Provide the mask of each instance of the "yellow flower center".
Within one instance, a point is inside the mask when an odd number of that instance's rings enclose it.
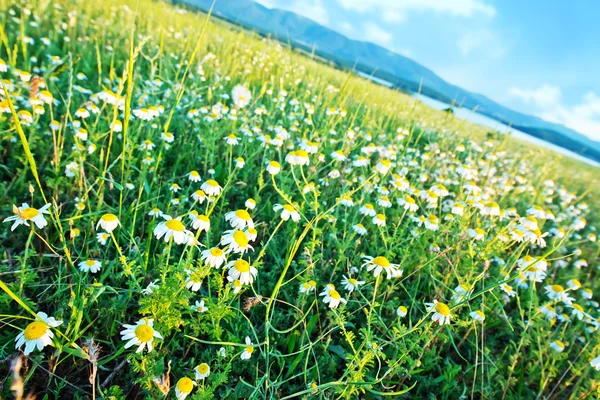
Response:
[[[286,204],[282,206],[284,207],[283,208],[287,211],[291,213],[295,211],[293,206],[289,205],[290,204]]]
[[[378,256],[373,259],[372,262],[374,264],[381,267],[386,268],[390,267],[390,263],[386,258],[382,256]]]
[[[152,340],[154,335],[154,331],[153,328],[146,324],[140,324],[135,330],[135,335],[140,342],[144,343],[148,342]]]
[[[182,393],[190,393],[193,389],[193,382],[190,378],[186,377],[184,377],[179,380],[177,384],[177,389]]]
[[[240,219],[247,221],[251,220],[251,217],[249,213],[245,210],[237,210],[235,213],[236,216]]]
[[[270,167],[271,166],[275,168],[279,168],[280,166],[280,164],[279,163],[275,161],[271,161],[270,163]]]
[[[552,285],[551,288],[554,292],[564,292],[564,288],[560,285]]]
[[[29,220],[35,217],[39,214],[39,211],[37,209],[29,207],[30,208],[26,208],[20,211],[20,215],[22,219]]]
[[[197,367],[197,371],[201,374],[205,374],[209,371],[209,367],[208,364],[204,363],[202,363]]]
[[[233,233],[233,238],[235,242],[239,247],[244,248],[248,245],[249,241],[249,240],[247,236],[243,231],[237,230]]]
[[[209,219],[206,215],[199,215],[198,218],[200,220],[203,222],[207,222],[211,221]]]
[[[572,307],[580,312],[583,312],[584,311],[582,307],[579,305],[575,303],[574,304],[573,302]]]
[[[332,299],[339,300],[341,299],[340,293],[335,290],[331,290],[329,291],[329,295]]]
[[[40,321],[36,321],[29,324],[26,328],[24,332],[24,336],[26,340],[30,341],[32,340],[36,340],[42,337],[47,331],[48,327],[46,323]]]
[[[448,306],[446,304],[438,302],[437,304],[436,302],[435,309],[436,311],[443,316],[449,316],[450,314],[450,310]]]
[[[86,263],[85,264],[91,267],[95,265],[95,262],[92,260],[88,260],[84,262]]]
[[[221,249],[217,248],[212,248],[210,252],[212,256],[217,257],[219,257],[223,255],[223,251]]]
[[[117,220],[117,216],[111,213],[107,213],[109,214],[104,214],[101,219],[107,222],[112,222],[116,220]]]
[[[179,220],[175,219],[171,219],[171,220],[166,221],[165,225],[171,230],[181,232],[185,230],[184,226]]]
[[[238,260],[234,263],[234,267],[238,272],[242,273],[246,273],[250,271],[250,264],[244,260]]]
[[[350,280],[349,278],[347,282],[352,285],[354,285],[358,282],[357,279],[351,278]]]
[[[245,349],[246,352],[250,354],[252,354],[252,353],[254,350],[254,348],[250,346],[246,346]]]
[[[214,180],[210,180],[206,181],[206,184],[210,186],[217,187],[219,186],[217,182]]]

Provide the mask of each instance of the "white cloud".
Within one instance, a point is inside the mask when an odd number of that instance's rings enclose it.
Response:
[[[536,89],[532,89],[510,88],[511,95],[521,98],[523,102],[534,105],[538,111],[537,115],[541,118],[550,122],[561,124],[587,136],[593,140],[600,141],[600,97],[593,92],[588,93],[576,104],[569,106],[562,103],[561,98],[561,92],[559,87],[546,84]]]
[[[302,16],[310,19],[322,25],[327,25],[329,22],[329,15],[327,10],[321,0],[286,1],[284,0],[254,0],[257,2],[268,8],[275,8],[290,11]]]
[[[340,31],[348,35],[352,35],[355,31],[354,26],[348,22],[345,21],[340,23],[339,24],[338,26]]]
[[[405,22],[407,18],[406,14],[398,10],[393,10],[393,9],[387,11],[383,13],[382,18],[385,22],[392,23],[400,23]]]
[[[384,14],[393,11],[403,14],[412,11],[431,11],[441,13],[445,13],[457,16],[467,17],[471,17],[477,14],[483,14],[489,16],[494,16],[497,10],[485,0],[373,0],[369,1],[361,0],[337,0],[345,9],[363,12],[370,10],[376,7],[381,9]]]
[[[513,96],[521,98],[526,104],[533,104],[539,108],[543,109],[557,106],[560,102],[561,94],[560,88],[552,85],[545,84],[536,89],[526,89],[514,87],[509,90],[509,93]]]
[[[393,37],[391,33],[381,28],[376,24],[370,21],[363,24],[363,32],[364,38],[368,41],[384,46],[388,45],[391,41]]]

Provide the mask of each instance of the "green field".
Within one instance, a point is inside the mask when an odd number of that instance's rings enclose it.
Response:
[[[0,221],[0,398],[186,398],[294,398],[579,399],[600,397],[600,357],[597,266],[600,253],[596,229],[600,204],[600,170],[424,106],[405,94],[378,85],[272,41],[201,14],[153,1],[0,1]]]

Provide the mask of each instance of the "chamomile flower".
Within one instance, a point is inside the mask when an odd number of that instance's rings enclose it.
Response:
[[[235,230],[230,230],[225,232],[221,240],[220,244],[224,246],[228,246],[227,252],[238,253],[243,253],[249,250],[253,250],[253,247],[249,244],[250,240],[247,233],[241,230],[237,229]]]
[[[25,344],[24,354],[27,356],[36,348],[40,351],[46,346],[52,343],[52,339],[54,334],[50,328],[54,328],[61,325],[64,321],[59,321],[43,312],[38,312],[35,321],[30,323],[15,339],[16,343],[15,348],[20,349]]]
[[[212,196],[214,197],[218,196],[221,192],[222,191],[222,187],[218,184],[218,182],[212,179],[205,181],[201,186],[202,191],[204,191],[208,196]]]
[[[120,225],[120,222],[115,214],[107,213],[102,216],[98,222],[96,228],[101,227],[109,234]]]
[[[573,299],[569,296],[567,292],[562,285],[554,284],[556,285],[546,285],[545,289],[547,296],[552,300],[559,301],[563,302],[567,304],[571,304]]]
[[[196,292],[201,289],[202,281],[202,276],[199,272],[192,269],[186,269],[185,272],[187,276],[185,283],[186,288],[192,291],[192,292]]]
[[[513,297],[517,294],[516,293],[510,285],[506,284],[502,284],[501,283],[500,288],[508,297]]]
[[[210,374],[210,368],[208,364],[206,363],[201,363],[194,369],[195,373],[195,379],[198,380],[203,380],[209,376]]]
[[[100,262],[101,261],[88,259],[89,260],[83,261],[82,260],[79,264],[79,270],[83,272],[89,272],[94,273],[98,272],[101,268],[101,266],[102,266]]]
[[[151,352],[153,348],[153,342],[155,338],[163,339],[162,338],[161,334],[154,329],[153,326],[154,320],[152,319],[143,318],[134,325],[123,324],[123,328],[127,328],[121,331],[122,340],[127,342],[125,345],[125,349],[134,346],[138,346],[136,353],[142,352],[146,347],[148,352]]]
[[[176,385],[175,392],[177,400],[184,400],[193,390],[196,383],[191,379],[187,377],[182,377],[184,378],[179,379]]]
[[[22,203],[21,207],[17,207],[13,205],[13,211],[15,215],[5,218],[3,222],[7,222],[14,221],[11,227],[11,231],[13,231],[20,225],[29,226],[29,221],[33,222],[37,227],[38,229],[42,229],[48,224],[43,215],[44,214],[50,214],[47,208],[51,207],[49,203],[38,209],[31,207],[26,203]]]
[[[270,161],[267,166],[267,173],[268,171],[271,175],[275,175],[279,173],[281,169],[281,166],[279,162],[275,161]]]
[[[200,182],[201,180],[201,178],[198,172],[194,170],[191,170],[187,175],[189,181],[194,182]]]
[[[254,228],[254,223],[249,213],[246,210],[240,209],[239,210],[227,212],[225,215],[225,220],[231,224],[232,228],[237,229],[243,229],[248,227]]]
[[[187,215],[192,224],[192,228],[200,231],[200,232],[204,231],[208,232],[211,226],[209,217],[203,214],[198,214],[198,211],[193,210]]]
[[[419,207],[418,206],[415,201],[411,196],[405,195],[404,197],[399,199],[398,202],[406,211],[413,212],[417,211]]]
[[[351,293],[360,286],[364,284],[366,282],[364,281],[360,281],[354,278],[349,278],[344,275],[343,274],[342,285],[344,285],[344,289]]]
[[[565,348],[565,344],[561,341],[557,340],[553,342],[548,346],[551,348],[551,349],[558,353],[561,353]]]
[[[439,325],[449,324],[452,317],[450,308],[444,303],[439,302],[435,299],[433,303],[425,303],[427,308],[427,312],[432,313],[432,320],[439,323]]]
[[[110,237],[108,233],[104,232],[101,232],[97,233],[96,237],[99,243],[103,246],[107,245],[107,241],[109,238]]]
[[[245,201],[245,207],[251,210],[253,210],[256,206],[256,201],[252,198],[250,198]]]
[[[368,203],[365,203],[359,210],[360,214],[371,217],[375,217],[377,214],[372,204]]]
[[[246,260],[240,259],[241,260],[231,261],[224,266],[229,269],[228,276],[233,280],[239,279],[242,285],[248,285],[252,284],[258,272],[258,271],[255,267],[250,265]]]
[[[186,229],[182,222],[180,217],[173,219],[171,216],[164,214],[163,217],[165,221],[160,222],[155,228],[153,233],[158,240],[162,239],[167,243],[172,237],[176,244],[188,244],[194,237],[192,233]]]
[[[401,306],[398,307],[396,311],[397,316],[401,318],[405,317],[407,315],[408,311],[406,307],[401,305]]]
[[[364,260],[363,267],[366,266],[368,272],[373,271],[374,277],[376,277],[380,275],[382,271],[386,272],[387,279],[400,276],[402,275],[402,270],[398,270],[398,265],[390,263],[388,259],[382,256],[373,257],[369,256],[363,256]]]
[[[306,294],[312,291],[315,291],[316,289],[316,283],[314,280],[310,280],[299,285],[299,292],[302,294]]]
[[[203,300],[199,301],[201,302],[196,301],[194,306],[192,306],[192,309],[195,311],[202,313],[208,311],[208,309],[205,305],[205,301]]]
[[[223,263],[225,262],[226,258],[226,253],[218,247],[213,247],[213,248],[202,251],[201,260],[206,264],[214,268],[220,268]]]
[[[247,336],[246,335],[245,341],[246,345],[243,352],[240,356],[241,360],[246,360],[250,359],[252,354],[254,351],[254,347],[253,347],[251,339]]]
[[[476,310],[472,312],[471,311],[470,315],[473,320],[479,322],[483,322],[485,319],[485,315],[482,311],[478,310]],[[440,302],[439,304],[441,304]]]
[[[361,224],[359,223],[354,225],[353,224],[352,228],[356,233],[362,236],[364,236],[367,232],[366,228]]]
[[[281,211],[281,215],[280,213],[281,218],[285,221],[289,220],[291,218],[293,222],[297,222],[299,221],[301,217],[300,215],[291,204],[276,204],[273,208],[274,212]]]
[[[205,201],[207,197],[206,193],[202,190],[196,190],[191,196],[193,200],[199,202],[197,203],[201,204]]]
[[[567,306],[572,309],[571,314],[571,315],[575,316],[577,319],[582,320],[585,316],[586,315],[584,310],[583,307],[578,304],[574,303],[572,303]]]
[[[328,290],[326,293],[322,293],[318,296],[324,296],[323,301],[326,305],[327,303],[329,307],[331,309],[337,308],[341,303],[346,304],[347,300],[341,297],[341,296],[338,291],[333,288],[333,289]]]
[[[590,365],[598,371],[600,371],[600,356],[599,356],[597,357],[596,357],[590,361]]]
[[[386,226],[386,219],[385,215],[381,214],[376,214],[376,215],[372,220],[373,224],[374,224],[377,226],[383,227]]]

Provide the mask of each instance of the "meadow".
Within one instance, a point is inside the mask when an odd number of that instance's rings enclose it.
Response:
[[[600,197],[600,170],[424,106],[405,94],[378,85],[273,41],[202,14],[157,1],[0,0],[0,336],[0,398],[120,399],[131,398],[366,399],[407,398],[464,399],[579,399],[600,397],[600,317],[597,299],[600,248],[596,235]]]

